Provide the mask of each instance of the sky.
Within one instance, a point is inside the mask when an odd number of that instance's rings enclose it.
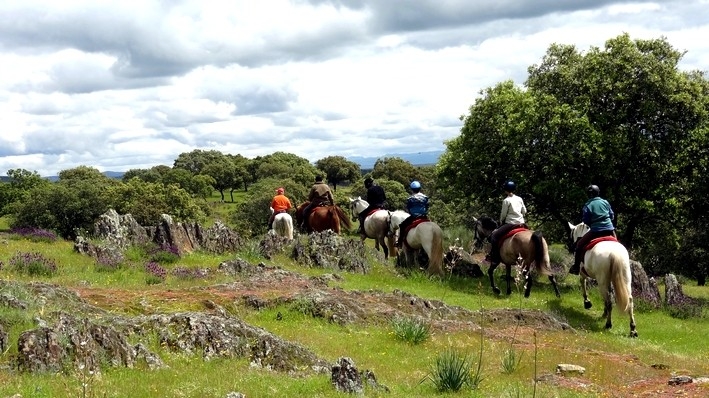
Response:
[[[570,44],[584,52],[626,32],[633,39],[666,38],[674,48],[686,52],[679,69],[709,71],[709,0],[622,1],[602,0],[201,0],[86,0],[1,0],[0,5],[0,176],[12,169],[26,169],[47,177],[84,164],[102,171],[123,171],[173,164],[179,154],[199,149],[253,157],[284,151],[313,161],[329,156],[376,156],[444,150],[446,141],[459,135],[463,116],[482,90],[509,79],[522,86],[529,66],[540,63],[551,43]]]

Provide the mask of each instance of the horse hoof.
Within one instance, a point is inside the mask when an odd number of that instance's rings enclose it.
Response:
[[[608,321],[605,325],[605,329],[610,329],[612,328],[612,324],[609,322]]]
[[[501,291],[499,288],[495,287],[491,288],[493,289],[493,291],[496,295],[500,295]]]
[[[631,330],[629,337],[633,338],[637,338],[638,336],[638,335],[637,331],[633,330],[632,332]]]
[[[592,303],[589,301],[585,301],[584,304],[584,308],[587,309],[587,310],[592,308]]]

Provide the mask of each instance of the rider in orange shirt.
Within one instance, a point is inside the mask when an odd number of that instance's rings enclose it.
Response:
[[[276,196],[272,199],[271,206],[274,210],[269,219],[268,227],[269,231],[271,229],[276,215],[281,213],[285,213],[293,207],[290,201],[284,194],[284,188],[281,187],[276,190]]]

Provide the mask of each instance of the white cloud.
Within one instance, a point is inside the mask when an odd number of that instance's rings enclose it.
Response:
[[[368,156],[444,149],[443,142],[459,134],[461,114],[465,114],[480,90],[507,79],[523,84],[528,66],[539,62],[551,43],[575,44],[581,50],[603,45],[606,40],[628,31],[633,38],[667,38],[675,48],[688,51],[680,67],[687,69],[705,69],[709,61],[709,23],[702,17],[707,0],[676,1],[546,0],[522,5],[513,1],[392,1],[309,0],[264,2],[248,1],[49,1],[27,0],[0,2],[0,171],[22,167],[48,176],[78,165],[91,165],[103,171],[171,165],[178,154],[196,149],[214,149],[251,157],[285,150],[314,161],[327,155]]]

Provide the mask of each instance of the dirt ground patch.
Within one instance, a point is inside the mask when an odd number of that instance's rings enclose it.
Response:
[[[480,313],[433,300],[428,300],[400,291],[387,292],[373,291],[349,291],[329,286],[329,282],[339,277],[335,275],[312,277],[276,268],[267,268],[262,272],[241,276],[234,282],[198,288],[157,291],[135,291],[83,286],[72,289],[90,304],[111,311],[123,311],[128,308],[145,314],[176,306],[180,303],[190,303],[194,310],[209,311],[234,304],[262,308],[290,303],[296,300],[310,300],[313,304],[313,316],[325,317],[334,322],[366,324],[388,322],[396,316],[417,317],[426,320],[435,330],[443,332],[480,330]],[[596,350],[582,353],[583,355],[602,356],[603,361],[612,367],[624,370],[612,385],[597,385],[587,376],[565,377],[554,374],[542,374],[538,380],[573,390],[605,397],[709,397],[709,384],[668,385],[668,380],[672,375],[670,370],[654,368],[639,361],[633,355],[621,355]],[[577,333],[571,327],[543,311],[510,309],[486,310],[483,314],[486,338],[508,342],[515,335],[515,345],[529,350],[533,349],[534,333],[541,330],[563,333]],[[541,341],[538,348],[563,350],[568,348],[552,341]],[[511,327],[519,322],[520,328]]]

